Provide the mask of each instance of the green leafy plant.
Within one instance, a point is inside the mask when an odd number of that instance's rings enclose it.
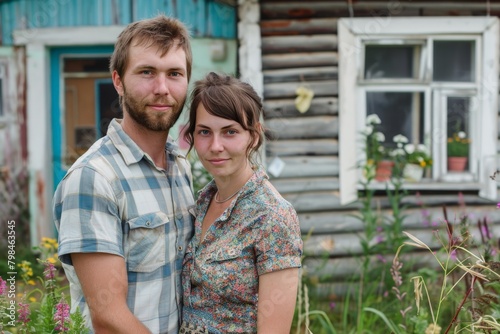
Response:
[[[415,333],[422,334],[458,333],[464,331],[478,333],[492,333],[500,330],[500,325],[497,321],[498,317],[498,303],[497,299],[500,263],[487,259],[492,250],[488,247],[481,247],[489,242],[486,238],[489,233],[483,222],[478,222],[478,226],[481,230],[482,240],[481,244],[476,244],[473,240],[469,231],[468,217],[463,216],[459,224],[459,233],[445,218],[445,236],[436,233],[437,240],[441,243],[441,249],[436,251],[414,235],[407,232],[403,232],[408,239],[400,247],[396,253],[393,263],[393,270],[401,270],[399,253],[403,247],[408,246],[427,251],[432,255],[441,271],[439,290],[435,291],[436,284],[434,279],[430,280],[423,272],[412,277],[415,304],[417,313],[410,317],[410,321],[405,324],[397,322],[378,310],[369,307],[363,310],[376,314],[391,331],[397,334]],[[393,289],[401,299],[404,295],[400,293],[401,280],[394,279],[396,283]],[[408,316],[409,309],[403,311]],[[412,322],[413,328],[407,327]],[[477,254],[471,250],[477,250]]]
[[[465,132],[462,131],[455,133],[447,140],[447,157],[468,157],[469,153],[470,140],[467,136]]]
[[[30,261],[24,261],[18,265],[21,280],[17,283],[11,276],[6,281],[0,276],[0,333],[8,333],[12,331],[16,333],[44,334],[50,333],[84,334],[90,332],[85,328],[83,316],[78,310],[70,314],[69,298],[64,293],[68,288],[64,275],[60,274],[60,263],[57,259],[57,243],[55,239],[43,238],[41,245],[36,248],[40,257],[39,261],[44,268],[42,276],[37,277],[38,283],[33,278],[33,270]],[[19,297],[17,292],[22,293]]]

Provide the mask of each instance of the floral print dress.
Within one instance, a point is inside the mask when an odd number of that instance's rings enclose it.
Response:
[[[195,225],[195,234],[188,247],[184,261],[182,279],[184,300],[183,315],[184,322],[206,329],[211,333],[257,333],[258,276],[273,271],[301,266],[302,242],[297,214],[291,205],[271,185],[265,172],[261,169],[257,169],[225,211],[208,229],[203,240],[200,240],[202,223],[210,202],[217,190],[214,180],[201,191],[196,207],[197,213]]]

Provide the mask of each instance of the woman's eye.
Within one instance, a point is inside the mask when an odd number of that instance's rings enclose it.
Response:
[[[237,133],[237,131],[235,130],[228,130],[227,133],[229,135],[233,135]]]
[[[198,134],[203,135],[208,135],[209,133],[209,131],[207,130],[200,130],[199,129]]]

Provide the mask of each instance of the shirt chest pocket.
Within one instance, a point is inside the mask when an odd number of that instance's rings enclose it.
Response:
[[[220,266],[229,269],[235,270],[243,268],[254,265],[254,259],[253,254],[240,248],[236,247],[221,247],[208,258],[207,257],[206,263],[215,266]]]
[[[151,272],[166,264],[167,252],[175,255],[175,240],[169,240],[173,232],[169,233],[169,220],[167,215],[162,212],[156,212],[143,215],[127,221],[129,230],[124,247],[128,270],[138,272]]]

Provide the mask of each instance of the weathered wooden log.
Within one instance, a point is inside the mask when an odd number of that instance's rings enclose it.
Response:
[[[287,35],[302,35],[325,34],[337,34],[337,18],[317,18],[315,19],[287,19],[275,20],[261,21],[260,25],[261,29],[261,36]]]
[[[295,98],[281,99],[267,99],[263,101],[266,121],[272,118],[291,117],[306,117],[320,115],[338,115],[338,97],[314,97],[311,103],[309,110],[305,113],[301,113],[297,110],[294,102]]]
[[[335,80],[326,80],[322,81],[310,81],[303,83],[299,82],[283,83],[270,83],[266,84],[266,89],[264,93],[264,99],[273,98],[297,97],[296,90],[297,88],[303,86],[313,91],[315,97],[322,97],[333,96],[338,95],[338,82]]]
[[[272,183],[276,188],[282,195],[289,193],[303,192],[310,191],[324,191],[322,190],[330,191],[339,190],[339,182],[338,178],[334,177],[311,177],[309,178],[301,178],[285,179],[281,178],[277,179],[272,179]]]
[[[312,139],[310,140],[282,140],[267,142],[266,147],[267,155],[271,157],[277,155],[281,156],[314,155],[320,156],[321,155],[338,155],[338,141],[334,139]]]
[[[266,121],[266,127],[273,140],[286,139],[300,139],[323,138],[327,138],[338,137],[338,116],[316,116],[314,117],[290,118],[276,118]]]
[[[338,80],[338,68],[335,66],[322,66],[320,67],[304,67],[300,68],[278,69],[267,70],[263,71],[265,84],[270,83],[285,82],[296,81],[303,82],[321,80]]]
[[[306,36],[302,35],[296,36],[262,37],[261,41],[262,54],[277,53],[308,52],[327,51],[333,51],[337,50],[337,35],[329,34],[327,35],[314,35]]]
[[[298,53],[276,54],[264,54],[262,57],[262,68],[265,70],[269,69],[302,67],[313,66],[336,66],[338,63],[338,52],[296,52]]]
[[[338,158],[331,156],[280,156],[280,158],[284,164],[284,168],[278,178],[271,175],[271,183],[282,178],[289,178],[291,183],[294,183],[294,178],[315,177],[325,177],[338,176],[339,172],[338,163]],[[267,164],[271,164],[273,158],[269,158]]]

